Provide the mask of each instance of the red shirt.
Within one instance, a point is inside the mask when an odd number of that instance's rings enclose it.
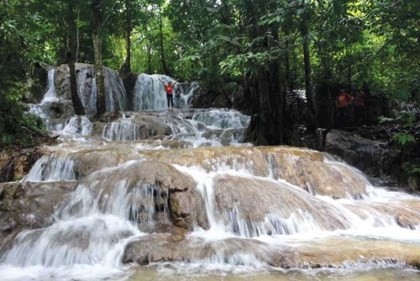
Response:
[[[354,98],[350,95],[346,93],[341,93],[337,98],[337,108],[340,108],[347,107],[349,104],[353,99]]]
[[[174,89],[173,85],[171,85],[167,84],[169,85],[164,85],[166,93],[166,94],[171,95],[173,94],[173,87]]]

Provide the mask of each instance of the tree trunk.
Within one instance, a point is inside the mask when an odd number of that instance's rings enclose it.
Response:
[[[92,0],[92,35],[94,48],[95,64],[95,75],[97,90],[97,100],[96,104],[97,106],[97,110],[96,117],[101,116],[106,110],[105,90],[104,71],[102,63],[102,26],[103,22],[102,11],[102,0]]]
[[[129,73],[131,72],[131,27],[126,30],[126,51],[125,68],[126,72]]]
[[[349,92],[351,93],[353,89],[352,88],[352,70],[351,57],[350,57],[347,45],[346,45],[345,49],[346,55],[347,72],[347,76],[349,88]]]
[[[258,72],[257,85],[259,108],[257,114],[252,121],[250,127],[254,129],[254,143],[257,145],[278,145],[284,143],[283,116],[283,103],[284,99],[280,84],[280,70],[278,60],[272,60],[266,68],[262,66]],[[268,49],[272,47],[272,42],[277,45],[278,37],[277,30],[273,28],[272,33],[273,39],[266,39],[264,48]]]
[[[305,87],[307,102],[307,125],[309,132],[315,132],[317,125],[315,114],[315,110],[313,96],[312,71],[311,64],[309,42],[310,44],[309,35],[309,13],[307,5],[304,11],[302,14],[301,21],[299,27],[303,42],[304,67],[305,77]]]
[[[280,72],[278,60],[272,60],[265,65],[260,67],[256,74],[255,83],[256,97],[256,101],[252,100],[253,108],[253,114],[250,125],[247,132],[247,140],[252,142],[257,145],[278,145],[284,143],[283,116],[282,93],[280,85]],[[278,44],[278,28],[273,26],[268,28],[264,26],[259,25],[256,14],[264,14],[266,11],[264,7],[258,6],[254,1],[249,0],[244,1],[245,9],[245,18],[249,19],[247,22],[249,36],[251,39],[261,36],[266,36],[259,47],[260,50],[268,50]],[[258,10],[259,7],[263,10]]]
[[[159,40],[161,55],[161,59],[162,67],[164,74],[170,76],[171,74],[166,62],[164,46],[163,26],[163,22],[161,12],[161,7],[159,7]]]
[[[147,44],[147,68],[148,74],[153,74],[152,63],[152,58],[151,49],[152,49],[150,44]]]
[[[69,49],[67,53],[67,60],[69,68],[70,76],[71,99],[72,101],[74,110],[76,115],[84,115],[85,111],[82,103],[78,94],[77,87],[75,65],[77,48],[76,44],[77,36],[77,27],[75,23],[74,9],[72,1],[68,1],[68,15],[67,20],[69,36]]]
[[[125,3],[126,14],[125,31],[126,51],[126,57],[124,67],[124,72],[127,74],[131,72],[131,35],[133,28],[132,24],[131,15],[130,15],[132,7],[131,2],[131,0],[126,0]]]
[[[258,92],[260,108],[257,117],[255,129],[256,129],[255,140],[255,145],[276,145],[283,144],[283,111],[281,101],[281,95],[279,79],[279,69],[277,61],[270,64],[270,65],[268,70],[261,70],[258,79]]]
[[[76,49],[75,61],[77,62],[79,61],[79,57],[80,41],[80,32],[79,28],[80,29],[78,25],[76,25],[77,29],[76,28],[76,32],[77,30],[76,35],[77,40]],[[80,10],[78,7],[77,14],[77,20],[79,23],[80,19]]]

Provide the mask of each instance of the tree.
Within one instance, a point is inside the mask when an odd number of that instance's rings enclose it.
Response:
[[[76,115],[84,115],[85,111],[82,103],[78,94],[77,87],[75,66],[77,54],[77,47],[76,42],[78,42],[77,30],[75,14],[74,5],[74,1],[70,0],[67,4],[68,13],[67,18],[67,22],[69,38],[69,45],[67,53],[68,55],[68,62],[70,74],[71,97],[73,105]]]
[[[315,129],[318,128],[315,116],[315,110],[313,96],[312,70],[311,62],[310,47],[310,34],[309,30],[310,22],[310,16],[312,12],[310,4],[305,0],[301,0],[298,6],[297,14],[300,14],[299,25],[299,31],[301,35],[303,44],[304,69],[305,77],[305,89],[308,108],[307,113],[307,122],[308,128],[311,133],[315,132]]]
[[[101,115],[106,111],[105,90],[104,72],[102,60],[102,44],[103,16],[103,0],[92,0],[91,4],[92,18],[92,37],[94,49],[95,63],[95,74],[97,89],[97,116]]]
[[[4,1],[0,10],[0,114],[0,147],[3,148],[29,146],[33,145],[46,135],[43,130],[42,122],[34,116],[25,112],[24,108],[20,102],[25,92],[26,81],[26,73],[30,72],[30,64],[33,54],[33,49],[36,49],[35,45],[38,34],[37,34],[26,28],[32,27],[38,23],[35,15],[30,13],[27,8],[30,3],[23,3],[20,1]]]

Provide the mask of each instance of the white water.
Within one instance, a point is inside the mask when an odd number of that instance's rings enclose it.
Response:
[[[140,74],[137,79],[134,92],[133,105],[134,111],[154,110],[155,111],[163,110],[167,109],[167,103],[166,94],[164,90],[164,83],[170,82],[175,83],[173,100],[175,108],[184,109],[189,109],[189,102],[195,92],[198,88],[198,84],[194,82],[190,83],[179,83],[169,76],[156,74],[151,75],[145,74]]]
[[[58,101],[58,99],[55,88],[55,72],[56,72],[55,68],[51,68],[48,72],[48,89],[43,98],[40,105],[50,102]]]
[[[353,171],[366,181],[367,191],[361,199],[354,199],[350,196],[340,199],[316,195],[290,183],[279,177],[273,159],[267,156],[266,163],[270,174],[266,177],[254,175],[252,161],[239,161],[226,158],[208,159],[210,170],[201,167],[174,165],[179,171],[192,177],[202,197],[210,227],[207,231],[197,226],[189,236],[203,239],[210,243],[223,243],[230,238],[240,238],[247,243],[262,242],[262,251],[286,245],[296,247],[314,240],[326,238],[351,237],[357,239],[388,240],[420,245],[420,225],[414,225],[412,230],[399,225],[392,214],[386,214],[374,206],[385,206],[397,209],[404,208],[420,217],[420,210],[405,206],[403,202],[420,198],[399,192],[392,192],[371,186],[362,173],[345,164],[330,160],[324,162],[339,172],[343,166]],[[23,231],[15,239],[12,247],[0,256],[0,280],[125,280],[131,270],[120,262],[126,244],[139,237],[149,235],[138,228],[153,229],[155,212],[153,200],[155,189],[140,182],[131,183],[128,177],[111,185],[111,179],[116,175],[137,167],[141,161],[131,160],[118,165],[97,170],[83,178],[79,176],[78,159],[75,155],[80,148],[76,146],[69,150],[43,157],[37,161],[24,180],[29,182],[80,181],[77,189],[67,197],[52,215],[53,224],[45,228]],[[172,132],[169,138],[191,142],[192,147],[204,146],[242,145],[243,131],[249,124],[249,117],[232,110],[196,110],[188,120],[182,111],[173,112],[166,121]],[[207,259],[199,259],[186,263],[172,263],[167,267],[158,263],[157,268],[180,268],[185,272],[197,271],[204,275],[214,270],[235,273],[241,270],[245,272],[260,272],[271,268],[250,248],[245,247],[233,254],[221,249]],[[252,183],[261,190],[261,196],[255,197],[255,205],[271,206],[271,199],[263,196],[265,188],[274,191],[279,202],[268,209],[262,219],[249,219],[239,199],[229,207],[222,208],[218,203],[216,182],[223,177],[232,177],[246,183]],[[140,127],[130,116],[106,124],[102,133],[103,147],[118,145],[137,151],[148,149],[130,141],[140,140]],[[159,81],[160,76],[144,76],[139,76],[134,104],[136,110],[161,110],[166,108],[166,98]],[[58,133],[65,136],[90,137],[94,125],[85,117],[72,117],[66,121]],[[124,97],[113,93],[106,106],[124,105]],[[287,196],[294,198],[299,203],[281,204]],[[325,223],[331,220],[342,227],[331,228]],[[93,100],[85,100],[86,106],[95,104]],[[43,101],[52,100],[51,91]],[[393,261],[383,261],[383,265],[391,265]],[[241,193],[242,186],[237,185],[237,193]],[[358,268],[358,264],[344,265]],[[162,213],[167,214],[166,205]],[[140,209],[144,214],[138,217]]]

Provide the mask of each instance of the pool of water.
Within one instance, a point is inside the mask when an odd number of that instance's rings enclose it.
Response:
[[[197,269],[187,268],[182,269],[169,266],[162,266],[158,268],[143,268],[136,270],[128,280],[131,281],[333,281],[394,281],[398,280],[411,281],[420,281],[420,270],[401,268],[374,268],[342,269],[328,269],[306,270],[273,270],[261,272],[247,272],[247,270],[238,268],[228,272],[219,271],[201,272]]]

